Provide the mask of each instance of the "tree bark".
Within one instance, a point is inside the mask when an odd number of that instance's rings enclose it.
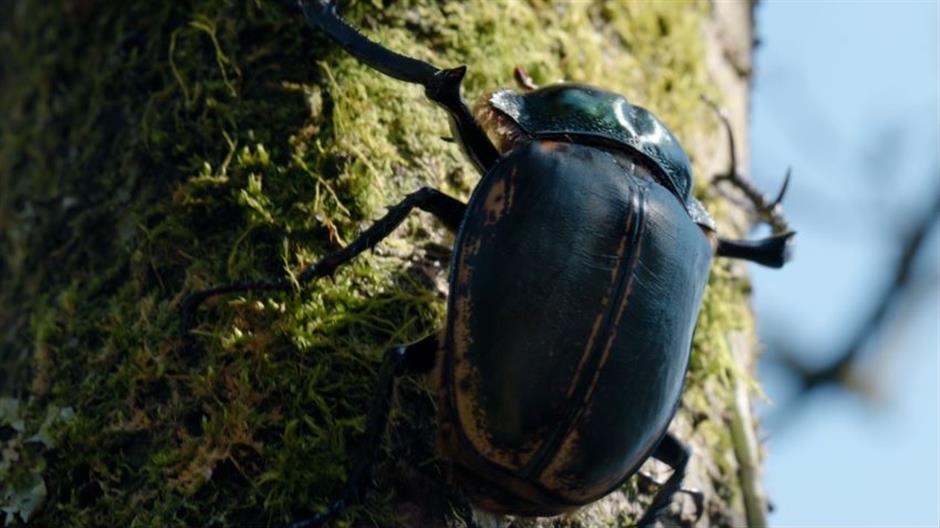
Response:
[[[0,133],[0,380],[4,505],[13,518],[51,526],[146,525],[278,525],[322,509],[343,485],[384,348],[428,335],[442,326],[451,235],[429,217],[417,214],[374,251],[341,268],[333,279],[306,284],[289,294],[246,294],[212,299],[199,313],[196,350],[186,351],[178,328],[180,301],[193,290],[247,278],[294,276],[322,255],[342,247],[407,193],[429,184],[466,199],[479,177],[452,142],[445,114],[425,100],[422,92],[359,64],[307,25],[286,3],[263,1],[115,2],[76,0],[47,3],[19,0],[0,24]],[[369,2],[341,3],[340,11],[374,41],[441,66],[469,65],[465,88],[470,100],[512,82],[513,67],[524,66],[540,85],[564,79],[601,86],[655,112],[684,142],[697,170],[697,192],[727,232],[744,233],[747,215],[707,184],[726,164],[726,145],[714,114],[699,98],[705,93],[728,107],[737,133],[740,165],[744,164],[752,24],[751,6],[744,3],[557,3],[515,0],[435,3],[417,0],[378,7]],[[758,484],[759,453],[749,412],[755,344],[746,273],[739,265],[717,261],[704,299],[683,406],[672,429],[695,449],[687,485],[706,492],[706,513],[696,522],[692,504],[680,493],[664,525],[760,525],[764,504]],[[433,457],[433,399],[421,379],[400,382],[386,445],[368,447],[382,451],[374,485],[364,504],[352,507],[341,518],[356,525],[469,526],[624,526],[638,518],[652,494],[633,478],[623,489],[573,515],[552,519],[500,519],[472,510],[446,482],[446,465]]]

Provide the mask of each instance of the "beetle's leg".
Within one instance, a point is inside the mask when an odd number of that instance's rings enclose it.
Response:
[[[514,69],[514,76],[517,82],[524,90],[529,91],[536,90],[538,87],[523,66],[516,66]]]
[[[696,523],[701,517],[704,512],[704,493],[698,489],[680,488],[674,493],[682,493],[687,495],[691,498],[696,509],[695,516]],[[660,483],[655,480],[653,476],[645,472],[640,472],[636,474],[640,480],[644,481],[647,486],[653,486],[657,487],[661,486]]]
[[[748,260],[769,267],[780,268],[790,259],[793,234],[782,214],[781,203],[790,182],[790,171],[788,170],[781,189],[771,202],[751,182],[741,177],[737,170],[736,152],[734,136],[726,111],[704,95],[703,100],[716,112],[726,132],[729,149],[729,165],[727,173],[716,176],[715,181],[728,181],[740,189],[754,205],[762,219],[772,227],[774,236],[758,240],[730,240],[719,237],[716,252],[717,256]]]
[[[747,260],[767,267],[778,268],[782,267],[791,257],[792,239],[794,231],[757,240],[730,240],[718,236],[716,252],[717,256]]]
[[[676,492],[681,491],[680,486],[685,475],[686,467],[690,458],[690,450],[675,437],[671,433],[667,433],[651,456],[673,468],[673,473],[662,486],[655,496],[652,503],[637,524],[639,526],[645,526],[652,525],[656,519],[670,504],[673,496]],[[690,492],[695,502],[697,510],[697,515],[701,515],[703,508],[703,497],[700,493]]]
[[[361,500],[368,486],[373,466],[386,429],[396,379],[402,375],[420,373],[430,371],[434,366],[439,346],[437,336],[433,334],[415,343],[391,348],[386,351],[375,387],[367,416],[365,433],[359,444],[358,452],[354,454],[353,468],[339,497],[324,511],[314,516],[291,524],[289,528],[313,528],[322,526],[341,512],[343,508]]]
[[[389,208],[388,213],[363,232],[352,242],[345,247],[325,256],[302,272],[297,278],[301,284],[323,276],[331,275],[336,268],[368,249],[373,248],[403,222],[411,210],[417,207],[436,216],[451,230],[457,230],[467,204],[427,186],[407,196],[399,203]],[[243,281],[195,292],[185,299],[181,307],[181,329],[188,348],[192,347],[190,331],[194,326],[196,311],[200,304],[209,298],[222,294],[251,291],[289,291],[294,284],[288,277],[273,280]]]
[[[743,193],[754,206],[760,219],[771,226],[774,233],[778,234],[790,232],[790,228],[783,215],[781,203],[789,184],[791,173],[790,169],[788,169],[780,190],[774,199],[770,200],[752,183],[741,176],[737,169],[736,150],[734,134],[725,110],[708,97],[703,96],[703,100],[715,111],[725,130],[729,147],[729,165],[727,173],[716,176],[714,182],[727,181],[743,192]]]
[[[337,14],[333,0],[298,0],[309,23],[325,32],[349,53],[364,63],[391,77],[407,82],[422,85],[425,89],[426,96],[446,110],[450,115],[453,127],[462,146],[473,163],[482,174],[498,160],[499,154],[460,96],[461,82],[466,72],[466,65],[448,69],[440,69],[428,63],[399,54],[371,41],[356,31]]]

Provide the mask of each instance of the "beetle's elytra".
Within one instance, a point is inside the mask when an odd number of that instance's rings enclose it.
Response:
[[[629,156],[592,146],[544,140],[526,141],[502,157],[481,181],[470,201],[457,238],[452,271],[447,324],[440,375],[443,442],[448,456],[471,478],[490,481],[481,496],[468,491],[483,508],[504,513],[552,516],[593,501],[615,489],[650,455],[665,432],[679,401],[695,320],[709,270],[712,248],[675,196]],[[680,264],[673,262],[676,254],[685,256]]]
[[[680,487],[690,452],[666,431],[679,403],[694,327],[713,255],[744,259],[779,268],[786,260],[792,233],[779,229],[774,237],[756,241],[735,241],[718,237],[713,220],[692,195],[692,167],[678,140],[652,113],[613,93],[585,85],[566,83],[537,88],[524,81],[525,91],[496,90],[470,111],[459,94],[465,67],[442,69],[395,53],[361,36],[337,15],[331,1],[313,0],[299,3],[308,21],[361,61],[394,78],[424,86],[427,97],[449,113],[457,139],[482,177],[468,204],[427,187],[409,195],[344,249],[328,255],[299,275],[301,283],[326,275],[390,234],[415,207],[430,212],[457,233],[451,268],[446,329],[419,342],[387,350],[368,414],[365,443],[379,444],[385,429],[395,378],[406,373],[429,373],[439,395],[438,442],[440,456],[451,463],[455,483],[479,509],[514,515],[547,516],[572,510],[603,497],[623,484],[651,455],[675,469],[637,524],[651,524]],[[329,509],[294,526],[322,526],[365,492],[376,450],[368,450]],[[194,293],[183,304],[183,330],[188,336],[199,303],[213,295],[246,290],[290,290],[292,281],[281,279],[233,284]],[[769,206],[759,197],[760,208],[777,210],[779,198]],[[738,181],[733,167],[726,179]]]

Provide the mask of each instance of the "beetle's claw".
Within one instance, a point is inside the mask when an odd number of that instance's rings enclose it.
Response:
[[[689,489],[685,488],[679,488],[675,493],[684,493],[690,497],[695,508],[695,516],[693,524],[697,523],[701,518],[704,513],[704,494],[701,490],[693,488]],[[661,486],[649,472],[643,471],[638,472],[640,488],[648,491],[653,487]],[[665,504],[650,518],[645,519],[647,523],[651,523],[670,507],[671,501]]]
[[[704,513],[704,493],[698,489],[682,489],[678,490],[687,494],[692,498],[696,511],[693,524],[696,524],[701,518]]]
[[[774,231],[782,233],[789,231],[789,229],[783,215],[781,204],[788,190],[792,174],[792,167],[788,167],[785,176],[782,186],[774,199],[758,210],[762,219],[773,227]]]
[[[772,200],[763,194],[753,183],[736,173],[727,173],[716,175],[713,181],[717,183],[724,181],[741,191],[746,199],[752,204],[753,210],[759,220],[768,224],[772,227],[774,233],[785,233],[790,230],[784,217],[781,205],[789,186],[792,171],[788,169],[783,183],[780,190]]]
[[[792,171],[792,167],[788,167],[785,176],[784,181],[781,188],[776,197],[769,206],[768,212],[773,210],[780,205],[788,189],[789,184],[791,179]]]

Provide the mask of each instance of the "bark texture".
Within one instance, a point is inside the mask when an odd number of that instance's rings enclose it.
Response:
[[[439,140],[449,134],[445,114],[425,101],[421,90],[384,77],[345,55],[282,3],[263,0],[122,3],[93,0],[46,2],[13,0],[0,23],[0,428],[2,506],[8,526],[28,520],[38,526],[214,526],[277,525],[324,507],[343,483],[384,347],[425,336],[442,325],[450,236],[426,216],[416,214],[376,251],[341,269],[333,280],[307,285],[293,295],[247,295],[214,299],[200,313],[198,354],[184,354],[178,329],[179,301],[193,290],[239,279],[290,275],[349,240],[408,192],[429,184],[466,199],[478,177],[453,144]],[[512,83],[512,68],[521,64],[542,84],[564,79],[600,85],[654,111],[687,146],[697,172],[697,191],[726,233],[745,230],[746,218],[707,183],[724,164],[726,145],[702,93],[728,106],[744,145],[751,36],[750,6],[742,3],[477,1],[441,2],[340,3],[348,19],[387,47],[445,66],[468,64],[467,99]],[[682,409],[673,429],[695,449],[688,485],[706,491],[706,511],[698,526],[756,523],[750,510],[763,508],[754,480],[758,455],[748,414],[754,342],[746,276],[738,265],[716,262],[703,305]],[[434,402],[422,380],[403,380],[386,445],[373,490],[365,504],[350,508],[337,525],[490,526],[623,526],[637,518],[652,494],[634,479],[606,499],[562,519],[496,519],[473,511],[446,483],[446,467],[432,457]],[[692,525],[692,506],[680,496],[666,524]]]

